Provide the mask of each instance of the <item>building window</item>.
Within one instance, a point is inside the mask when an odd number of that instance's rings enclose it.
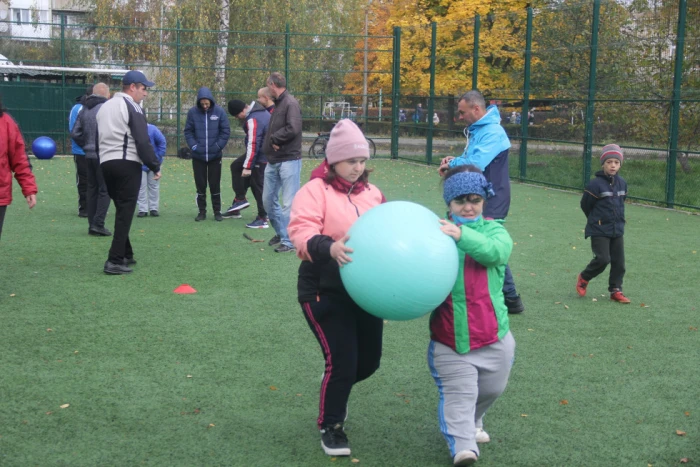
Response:
[[[24,23],[29,23],[29,9],[13,9],[13,13],[12,16],[15,22],[19,25],[20,25]]]

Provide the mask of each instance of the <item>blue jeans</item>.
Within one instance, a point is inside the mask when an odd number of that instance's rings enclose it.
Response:
[[[267,212],[270,223],[281,240],[281,244],[289,247],[293,247],[288,235],[287,230],[290,214],[291,205],[294,197],[300,186],[300,175],[302,163],[301,159],[276,163],[268,163],[264,174],[263,203],[264,207]]]

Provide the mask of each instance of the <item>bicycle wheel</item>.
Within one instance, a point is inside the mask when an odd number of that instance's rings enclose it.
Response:
[[[365,137],[367,142],[368,142],[370,154],[370,157],[374,157],[376,154],[376,147],[374,142],[371,138]]]
[[[328,141],[328,137],[323,136],[319,136],[313,142],[309,149],[309,156],[313,158],[324,158],[325,154],[326,146]]]

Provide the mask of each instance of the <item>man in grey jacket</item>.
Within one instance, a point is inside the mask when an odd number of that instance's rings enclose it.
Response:
[[[85,154],[87,174],[87,189],[86,194],[87,214],[89,225],[88,234],[95,236],[112,236],[111,232],[104,227],[105,220],[109,206],[110,200],[104,180],[97,151],[97,114],[103,103],[109,99],[110,93],[108,86],[103,83],[97,83],[93,88],[93,93],[85,99],[82,111],[79,113],[71,133],[71,137],[83,150]]]
[[[143,72],[131,70],[125,74],[122,81],[122,91],[115,94],[112,99],[103,104],[97,115],[98,136],[98,152],[103,173],[108,192],[116,207],[114,234],[108,258],[104,266],[105,273],[114,275],[132,273],[131,265],[136,264],[129,237],[129,233],[135,210],[141,181],[142,165],[144,164],[155,173],[154,180],[161,178],[160,165],[148,136],[147,123],[140,104],[148,93],[148,88],[154,86],[154,82],[148,81]]]
[[[263,145],[263,152],[268,160],[264,178],[263,203],[270,222],[275,230],[276,234],[269,242],[269,246],[280,244],[274,251],[280,253],[294,251],[294,247],[289,238],[287,229],[292,201],[300,186],[302,127],[302,118],[299,103],[286,89],[286,79],[281,73],[275,72],[270,75],[267,80],[267,85],[274,98],[275,108],[271,117]]]

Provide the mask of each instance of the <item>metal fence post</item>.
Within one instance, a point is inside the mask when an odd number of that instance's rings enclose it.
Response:
[[[669,146],[669,150],[666,174],[666,201],[667,207],[671,208],[674,206],[675,198],[676,165],[677,160],[681,89],[683,69],[686,16],[687,14],[687,0],[679,0],[679,5],[676,46],[673,88],[670,128]]]
[[[593,17],[591,35],[589,74],[589,91],[587,101],[585,128],[585,135],[583,157],[583,179],[582,181],[584,188],[589,181],[591,174],[591,161],[594,118],[594,111],[596,87],[597,58],[600,8],[600,0],[594,0],[593,9]]]
[[[479,48],[480,24],[480,15],[476,15],[474,25],[474,35],[473,56],[472,79],[472,85],[471,89],[475,91],[478,87],[478,70]]]
[[[391,159],[398,159],[399,129],[400,87],[400,65],[401,31],[401,27],[394,27],[393,32],[393,47],[392,80],[392,89],[391,93],[392,109],[391,134]]]
[[[519,155],[519,177],[521,181],[527,177],[527,149],[529,132],[528,124],[530,89],[531,62],[532,54],[532,41],[533,9],[529,4],[527,10],[526,45],[525,53],[523,99],[521,111],[521,141]]]
[[[285,53],[284,59],[285,67],[285,72],[284,74],[287,81],[287,87],[290,88],[289,64],[290,39],[290,28],[289,23],[286,23],[285,32],[285,49],[284,53]]]
[[[181,24],[178,18],[176,26],[177,27],[176,32],[176,104],[177,108],[176,117],[176,125],[177,131],[176,140],[177,148],[176,153],[178,153],[181,146],[181,73]]]
[[[427,164],[432,164],[433,131],[434,127],[433,118],[434,109],[435,87],[436,59],[436,42],[437,26],[436,22],[431,22],[431,42],[430,65],[430,82],[429,97],[427,113],[428,130],[426,144],[426,160]]]
[[[60,14],[60,43],[61,63],[61,67],[66,67],[65,34],[67,19],[65,14]],[[66,89],[65,70],[61,74],[61,94],[62,102],[66,103]],[[62,148],[62,153],[66,154],[66,141],[68,137],[67,127],[64,123],[63,127]]]

